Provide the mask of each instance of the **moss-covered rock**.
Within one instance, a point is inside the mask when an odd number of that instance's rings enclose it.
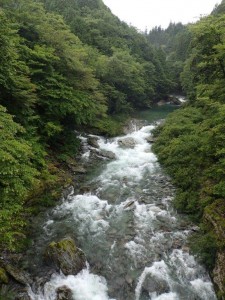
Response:
[[[85,256],[82,250],[78,248],[75,244],[74,240],[70,238],[65,238],[57,242],[52,242],[48,245],[44,254],[45,260],[48,264],[52,264],[58,271],[59,269],[66,275],[70,275],[79,273],[85,266],[86,260]]]
[[[7,284],[9,279],[8,278],[8,277],[5,270],[2,268],[0,268],[0,284]]]

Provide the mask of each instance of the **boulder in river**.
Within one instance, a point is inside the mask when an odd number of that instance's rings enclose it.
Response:
[[[84,255],[83,251],[76,246],[74,240],[71,238],[65,238],[57,242],[51,242],[47,247],[44,256],[45,256],[45,260],[47,263],[51,263],[57,270],[60,269],[64,274],[65,275],[74,275],[78,273],[84,268],[85,268],[86,262],[85,253]]]
[[[92,137],[88,137],[87,142],[90,146],[95,148],[99,148],[98,139],[98,137],[90,136]]]
[[[164,280],[160,278],[160,279],[150,274],[146,277],[146,278],[144,282],[142,287],[143,291],[147,291],[148,293],[152,293],[156,292],[157,294],[161,294],[169,292],[170,290],[168,283]]]
[[[147,137],[146,140],[148,143],[154,143],[155,142],[155,138],[151,135]]]
[[[130,137],[124,137],[126,138],[119,139],[118,142],[119,146],[123,147],[124,148],[134,148],[136,144],[136,140],[135,142],[134,138]]]
[[[104,150],[100,150],[99,154],[104,157],[108,158],[109,159],[115,159],[116,157],[115,153],[111,151]]]
[[[70,166],[71,171],[75,173],[76,175],[76,173],[80,174],[84,174],[87,173],[86,169],[81,165],[77,165],[75,166]]]
[[[56,295],[56,300],[73,300],[73,297],[72,292],[69,287],[68,288],[65,284],[64,286],[62,286],[58,288],[57,288],[56,292],[57,296]]]

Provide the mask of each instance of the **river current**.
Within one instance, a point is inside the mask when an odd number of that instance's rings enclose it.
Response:
[[[41,252],[41,245],[59,237],[72,236],[85,253],[87,260],[87,267],[75,276],[65,276],[61,274],[54,274],[44,287],[35,291],[29,290],[29,294],[32,300],[56,300],[56,288],[66,285],[72,290],[74,300],[199,300],[212,300],[216,299],[212,284],[206,271],[189,252],[187,245],[187,238],[196,228],[183,216],[176,213],[171,204],[175,191],[170,181],[159,164],[147,140],[157,123],[151,123],[139,128],[135,128],[135,123],[132,131],[125,136],[109,139],[99,137],[99,145],[101,149],[114,152],[117,157],[113,160],[106,160],[100,163],[91,174],[87,176],[85,184],[87,188],[85,193],[78,193],[73,191],[55,208],[48,213],[48,219],[44,221],[41,236],[36,246],[36,250]],[[118,145],[118,140],[129,137],[137,144],[132,148],[125,148]],[[81,159],[87,164],[90,158],[91,148],[87,146],[86,138],[82,138],[85,151]]]

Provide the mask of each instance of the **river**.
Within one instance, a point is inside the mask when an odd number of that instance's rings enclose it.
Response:
[[[156,125],[155,121],[164,118],[171,108],[156,108],[150,112],[145,112],[139,115],[148,122],[141,128],[136,128],[134,123],[132,131],[125,136],[109,139],[99,137],[99,145],[101,149],[115,152],[116,159],[102,161],[88,173],[85,180],[86,192],[82,193],[72,191],[59,205],[42,216],[35,242],[35,249],[37,256],[33,261],[33,269],[39,262],[38,258],[47,242],[68,235],[73,237],[86,254],[88,267],[75,276],[65,276],[61,274],[54,274],[43,288],[35,291],[29,290],[29,294],[32,300],[56,300],[56,288],[65,285],[72,289],[74,300],[199,300],[212,300],[216,299],[212,284],[206,271],[189,252],[187,245],[187,238],[196,228],[189,222],[185,216],[177,214],[171,204],[175,191],[168,176],[164,172],[151,148],[151,144],[145,139],[150,136]],[[136,143],[133,148],[126,148],[119,146],[118,141],[126,137],[132,138]],[[82,158],[87,165],[90,158],[90,149],[86,143],[86,139],[82,138],[85,151]]]

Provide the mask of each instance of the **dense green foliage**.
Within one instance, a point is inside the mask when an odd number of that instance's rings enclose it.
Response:
[[[159,26],[152,29],[147,36],[147,39],[154,45],[163,52],[166,57],[168,72],[171,80],[174,84],[173,92],[179,93],[183,92],[180,79],[180,74],[183,69],[185,61],[188,57],[189,49],[192,38],[192,33],[189,29],[189,27],[184,25],[180,23],[174,24],[176,23],[170,23],[167,29],[163,29]]]
[[[58,12],[64,16],[66,22],[70,25],[71,29],[80,39],[84,43],[99,50],[95,54],[95,62],[91,62],[96,76],[99,80],[101,85],[101,90],[108,99],[109,111],[111,114],[123,111],[133,107],[150,107],[152,102],[166,96],[173,86],[167,67],[166,57],[159,53],[152,46],[144,35],[137,32],[135,28],[129,27],[126,23],[122,22],[115,16],[110,11],[101,1],[80,1],[78,0],[68,1],[66,6],[62,0],[42,0],[46,8],[50,11]]]
[[[225,203],[225,109],[225,15],[220,13],[203,18],[195,24],[188,27],[192,34],[191,48],[181,76],[183,86],[190,100],[184,107],[172,114],[166,121],[164,125],[159,127],[155,133],[157,140],[154,149],[172,177],[178,189],[174,204],[179,211],[188,213],[201,227],[201,232],[195,236],[192,242],[194,251],[200,254],[202,259],[210,269],[214,268],[216,253],[225,251],[225,223],[224,219]]]
[[[51,203],[51,199],[47,200],[44,186],[48,186],[57,179],[55,165],[75,155],[79,148],[79,142],[73,130],[92,130],[108,135],[114,135],[120,132],[121,120],[135,108],[150,107],[154,101],[166,97],[173,85],[169,75],[165,55],[154,49],[145,36],[115,17],[102,1],[80,0],[66,1],[0,0],[0,157],[1,170],[0,177],[0,248],[16,249],[24,237],[22,233],[26,223],[28,202],[41,191],[45,194],[40,200],[41,205]]]

